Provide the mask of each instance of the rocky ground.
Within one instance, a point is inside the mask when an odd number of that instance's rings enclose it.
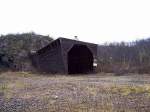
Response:
[[[112,74],[97,74],[79,75],[69,76],[57,74],[57,75],[48,74],[44,75],[38,74],[32,74],[24,72],[6,72],[0,74],[0,112],[150,112],[150,76],[146,75],[130,74],[125,74],[125,76],[115,76]]]

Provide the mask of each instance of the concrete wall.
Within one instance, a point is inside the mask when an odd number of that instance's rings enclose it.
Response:
[[[95,44],[83,42],[69,39],[61,38],[60,37],[61,48],[62,46],[62,51],[63,61],[66,73],[68,73],[68,53],[75,44],[78,44],[85,45],[89,48],[93,55],[93,58],[96,59],[97,59],[97,45]]]
[[[62,38],[60,38],[52,42],[47,46],[46,46],[38,51],[36,53],[33,57],[33,63],[38,70],[42,72],[59,73],[64,73],[68,74],[68,53],[72,47],[76,44],[86,45],[89,48],[93,55],[94,59],[98,58],[97,57],[97,45],[95,44],[88,43],[74,40]]]
[[[38,52],[36,57],[39,59],[36,59],[36,63],[38,70],[42,72],[53,73],[64,73],[64,71],[65,73],[62,59],[61,52],[61,48],[60,43],[58,44],[50,47],[44,48],[46,49],[39,51],[41,52]]]

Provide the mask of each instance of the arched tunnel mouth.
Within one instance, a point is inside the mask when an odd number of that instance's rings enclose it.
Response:
[[[89,73],[93,71],[93,55],[90,49],[85,45],[75,44],[70,50],[68,53],[68,73],[71,74],[76,74],[85,73]]]

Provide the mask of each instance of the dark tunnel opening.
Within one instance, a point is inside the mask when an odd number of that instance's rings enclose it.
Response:
[[[71,74],[87,73],[92,72],[93,70],[93,55],[89,48],[85,45],[74,45],[68,53],[68,73]]]

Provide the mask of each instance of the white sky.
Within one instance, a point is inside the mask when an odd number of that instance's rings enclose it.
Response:
[[[49,35],[55,38],[60,37],[72,38],[76,35],[78,36],[79,40],[98,43],[118,41],[131,41],[137,39],[150,37],[150,0],[0,0],[0,34],[15,33],[29,32],[33,31],[37,33],[45,35]]]

